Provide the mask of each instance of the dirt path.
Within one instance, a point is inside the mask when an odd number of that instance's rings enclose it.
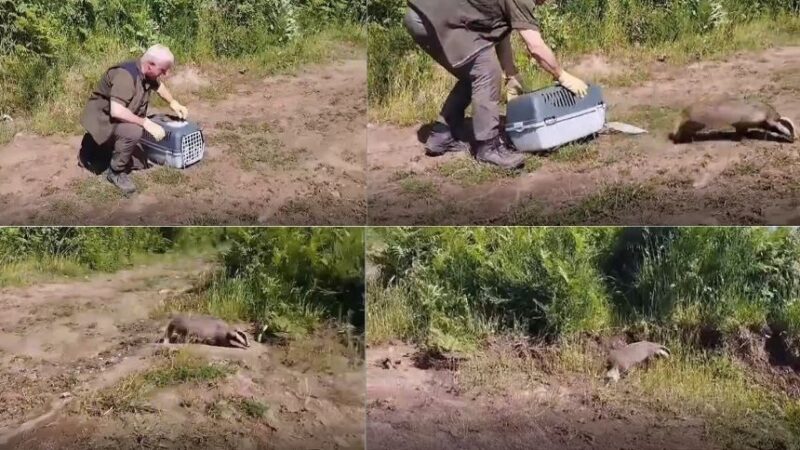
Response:
[[[194,345],[155,345],[166,321],[157,312],[165,297],[191,287],[208,265],[203,260],[189,260],[155,265],[74,281],[0,290],[0,405],[0,448],[16,449],[143,448],[271,448],[363,449],[364,403],[364,369],[350,367],[344,355],[326,351],[332,344],[322,341],[278,347],[254,343],[246,350]],[[223,377],[187,381],[181,377],[208,375],[209,362],[231,368]],[[183,353],[204,362],[195,373],[174,361]],[[143,394],[135,389],[137,377],[146,375],[158,387]],[[158,385],[166,372],[179,381]]]
[[[133,176],[140,191],[132,198],[124,198],[103,178],[77,166],[77,158],[82,136],[48,137],[18,134],[11,143],[0,148],[0,224],[118,225],[243,224],[351,225],[364,222],[366,214],[365,174],[366,118],[366,59],[361,55],[350,59],[304,69],[296,76],[284,76],[255,80],[242,76],[204,74],[191,67],[182,67],[168,83],[190,110],[190,118],[203,126],[207,142],[207,152],[204,161],[185,170],[169,170],[156,166]]]
[[[415,350],[405,345],[371,348],[367,352],[367,442],[368,448],[392,450],[437,448],[446,449],[481,449],[485,448],[561,450],[608,449],[620,450],[713,449],[718,447],[707,441],[702,421],[636,409],[624,410],[613,409],[598,401],[595,393],[585,386],[573,385],[555,379],[542,382],[536,389],[520,390],[510,386],[505,394],[459,393],[456,375],[451,371],[417,368],[410,356]],[[380,363],[387,359],[398,365],[388,369]]]
[[[425,157],[417,136],[418,127],[400,128],[383,125],[370,125],[368,150],[369,220],[371,224],[541,224],[545,223],[580,224],[800,224],[800,153],[800,142],[789,144],[760,140],[696,142],[690,145],[673,145],[666,137],[679,110],[697,98],[725,95],[760,98],[772,102],[781,113],[799,122],[800,114],[800,47],[787,47],[735,55],[724,61],[697,63],[683,68],[655,62],[649,69],[648,81],[619,83],[632,87],[604,87],[609,110],[607,119],[624,121],[647,128],[651,133],[641,136],[604,135],[589,143],[568,148],[547,156],[531,156],[523,173],[511,176],[472,163],[464,153],[433,158]],[[573,70],[590,81],[614,75],[625,76],[624,67],[593,56]]]

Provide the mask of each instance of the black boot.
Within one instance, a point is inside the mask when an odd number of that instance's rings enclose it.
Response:
[[[132,194],[136,192],[136,188],[134,184],[127,173],[123,172],[114,172],[113,170],[109,169],[106,176],[107,180],[113,184],[121,190],[122,190],[123,194],[128,195]]]
[[[427,156],[439,156],[449,152],[456,152],[468,150],[468,144],[458,140],[454,137],[450,129],[447,125],[440,123],[434,124],[434,126],[425,144],[425,148]]]
[[[504,143],[501,138],[499,136],[486,141],[481,141],[477,143],[476,154],[475,156],[478,161],[496,165],[504,169],[511,170],[519,168],[523,166],[525,162],[524,156],[516,152],[511,151]]]

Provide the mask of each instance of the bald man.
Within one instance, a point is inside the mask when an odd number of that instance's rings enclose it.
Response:
[[[161,45],[155,45],[147,50],[140,59],[123,62],[108,69],[91,95],[81,117],[81,123],[96,144],[102,148],[112,151],[110,166],[106,174],[107,179],[126,194],[132,194],[136,189],[129,175],[130,171],[145,161],[135,161],[133,155],[146,131],[157,140],[165,138],[165,130],[160,126],[146,117],[150,95],[154,91],[167,102],[180,119],[185,119],[188,115],[188,110],[174,99],[166,87],[159,79],[169,73],[175,64],[174,56],[168,48]]]

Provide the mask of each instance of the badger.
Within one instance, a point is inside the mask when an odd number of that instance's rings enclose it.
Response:
[[[610,351],[606,362],[607,371],[605,377],[607,381],[612,380],[615,382],[619,380],[620,376],[635,366],[647,361],[654,357],[664,357],[668,358],[670,354],[669,350],[663,345],[646,341],[639,341],[614,350]]]
[[[202,315],[180,315],[173,318],[169,323],[161,343],[191,342],[217,346],[243,348],[250,347],[246,334],[242,331],[232,327],[222,320],[214,317]]]
[[[790,142],[794,142],[797,136],[794,124],[789,118],[780,115],[773,106],[764,102],[727,99],[716,101],[696,103],[684,109],[676,122],[674,130],[668,137],[675,143],[680,143],[691,141],[699,131],[706,129],[720,130],[726,128],[734,128],[739,139],[743,137],[749,129],[758,129],[777,133]]]

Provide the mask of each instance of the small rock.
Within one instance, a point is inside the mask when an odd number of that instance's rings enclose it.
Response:
[[[60,396],[61,399],[65,399],[73,396],[72,395],[70,392],[63,392],[65,393],[61,393]]]

